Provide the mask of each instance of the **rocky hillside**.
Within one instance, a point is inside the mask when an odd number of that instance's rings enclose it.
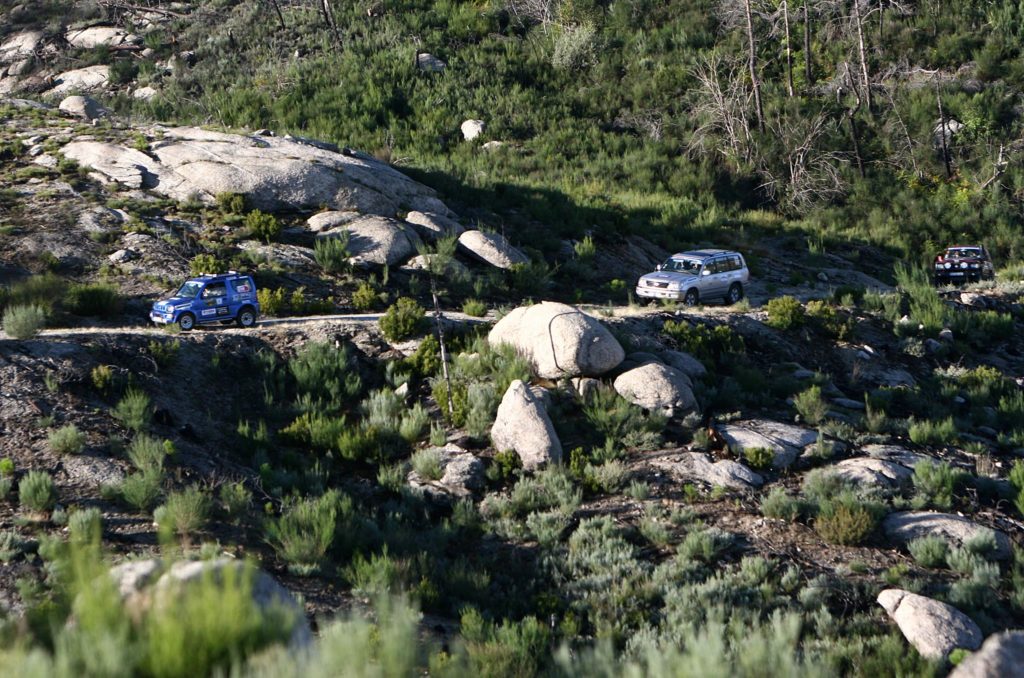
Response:
[[[461,169],[439,174],[350,139],[316,140],[285,124],[250,130],[197,123],[165,102],[228,39],[251,57],[252,37],[239,28],[251,5],[40,3],[3,7],[0,155],[0,664],[13,675],[412,675],[1012,675],[1022,659],[1024,603],[1024,351],[1019,270],[1005,266],[996,281],[937,291],[920,268],[898,261],[878,238],[828,237],[775,211],[722,208],[722,221],[673,230],[648,212],[647,229],[574,203],[571,223],[459,180]],[[630,292],[636,279],[673,251],[693,245],[740,248],[751,267],[747,298],[733,306],[638,305]],[[145,324],[149,307],[192,275],[226,268],[253,274],[263,313],[255,328],[156,329]],[[558,20],[531,15],[516,29],[510,4],[499,27],[475,4],[408,8],[429,47],[438,10],[460,16],[445,29],[511,50],[544,28],[565,36],[571,12],[607,27],[625,21],[620,9],[562,5]],[[292,46],[295,60],[314,59],[376,26],[399,32],[397,4],[359,8],[362,24],[337,22],[342,11],[266,2],[257,14],[287,34],[313,25],[326,44]],[[400,68],[441,79],[471,52],[417,49]],[[457,136],[500,166],[508,149],[470,123]],[[216,20],[206,42],[195,42],[196,22]],[[550,207],[562,199],[532,191],[530,200]]]

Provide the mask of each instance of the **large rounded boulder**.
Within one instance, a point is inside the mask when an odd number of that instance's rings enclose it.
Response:
[[[510,312],[495,325],[488,337],[490,345],[510,345],[530,361],[536,374],[540,377],[554,379],[562,377],[597,376],[612,370],[623,361],[625,354],[620,344],[600,322],[570,306],[553,302],[544,302],[535,305],[519,307]]]
[[[514,450],[520,458],[524,469],[534,470],[548,464],[560,464],[562,457],[562,448],[556,432],[547,412],[543,393],[539,393],[519,380],[515,380],[509,386],[499,406],[491,432],[492,443],[498,451]]]
[[[966,615],[951,605],[900,589],[887,589],[878,594],[877,601],[897,625],[906,638],[922,656],[931,659],[944,659],[956,648],[975,650],[981,645],[983,635],[977,624]]]
[[[694,410],[697,405],[692,389],[692,382],[686,374],[672,367],[657,362],[648,362],[623,373],[616,378],[613,384],[615,391],[625,399],[646,410],[672,417]]]

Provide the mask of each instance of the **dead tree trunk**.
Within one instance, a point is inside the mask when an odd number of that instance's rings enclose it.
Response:
[[[792,53],[789,16],[788,9],[788,0],[783,0],[782,4],[786,45],[785,50],[787,74],[787,89],[789,98],[794,96],[793,70]]]
[[[844,114],[847,119],[856,163],[861,179],[866,177],[865,169],[859,142],[859,134],[855,116],[860,109],[862,104],[861,96],[857,87],[856,82],[851,73],[848,62],[845,62],[845,67],[848,82],[855,98],[855,105],[852,107],[847,107]],[[841,92],[837,92],[837,97],[841,96]]]
[[[869,111],[873,108],[872,104],[871,85],[868,68],[860,5],[860,0],[853,0],[854,17],[858,41],[858,48],[860,64],[863,80],[865,102]]]
[[[951,162],[947,140],[947,126],[941,99],[941,95],[938,87],[938,83],[936,80],[936,93],[937,105],[940,122],[940,130],[941,150],[944,167],[947,180],[952,177]]]
[[[286,29],[286,26],[282,11],[278,0],[270,0],[271,5],[275,11],[278,19],[280,27],[282,30]]]
[[[808,5],[809,0],[804,0],[803,5],[804,43],[804,62],[806,87],[810,88],[814,84],[812,68],[811,45],[812,40],[811,31],[811,25],[809,20]]]
[[[763,132],[764,130],[764,113],[761,98],[760,85],[756,67],[756,45],[754,36],[751,7],[750,0],[744,0],[748,42],[748,64],[755,102],[756,114],[758,122],[758,129]]]
[[[324,19],[324,21],[331,33],[337,46],[340,47],[342,43],[339,31],[335,21],[331,4],[331,0],[320,0],[320,10]]]

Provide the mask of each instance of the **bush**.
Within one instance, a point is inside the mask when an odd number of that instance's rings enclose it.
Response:
[[[250,509],[252,498],[252,494],[242,482],[233,482],[224,484],[220,487],[219,494],[222,509],[229,518],[236,521],[241,519]]]
[[[169,493],[164,504],[154,512],[154,517],[162,535],[177,534],[181,540],[188,542],[190,535],[204,528],[208,520],[212,502],[208,494],[198,486],[191,486],[182,491]]]
[[[289,571],[300,576],[307,576],[318,571],[328,549],[333,541],[340,497],[338,492],[333,490],[317,498],[298,501],[286,506],[280,518],[270,521],[266,527],[267,539],[276,552],[288,565]]]
[[[908,549],[917,564],[927,568],[938,568],[946,565],[946,559],[949,548],[945,540],[936,536],[927,536],[908,542]]]
[[[774,459],[774,451],[770,448],[758,447],[760,448],[746,448],[743,452],[743,456],[748,465],[752,468],[759,470],[766,470],[772,467]]]
[[[679,546],[677,552],[679,557],[689,560],[697,560],[712,565],[732,543],[733,539],[731,535],[714,528],[708,528],[690,532]]]
[[[420,450],[413,454],[411,461],[413,469],[420,477],[426,480],[439,481],[443,475],[442,454],[438,449],[428,449]]]
[[[92,383],[96,390],[102,393],[107,393],[113,384],[114,380],[114,373],[111,365],[98,365],[91,370],[90,375]]]
[[[139,434],[132,441],[127,450],[128,457],[139,471],[161,473],[163,469],[164,462],[168,452],[167,442],[161,442],[150,436],[143,434]]]
[[[912,419],[908,428],[908,435],[913,442],[920,445],[945,445],[954,444],[958,438],[958,431],[951,416],[943,420],[937,421],[928,420],[920,421]]]
[[[686,320],[677,321],[669,320],[664,323],[662,332],[675,341],[680,350],[689,353],[709,367],[720,364],[726,356],[745,353],[745,347],[742,337],[727,325],[712,326],[705,324],[690,325]]]
[[[48,437],[48,443],[52,451],[58,454],[78,454],[83,450],[86,442],[85,434],[79,431],[75,425],[69,424],[50,433]]]
[[[875,519],[867,508],[855,502],[846,501],[825,504],[814,523],[814,528],[822,538],[831,543],[843,545],[856,545],[862,542],[872,531],[875,525]]]
[[[26,340],[37,336],[46,323],[46,312],[42,307],[35,305],[11,306],[5,309],[2,320],[4,332],[13,339]]]
[[[386,294],[377,291],[373,284],[367,281],[362,281],[352,295],[352,305],[359,311],[364,312],[373,310],[380,307],[386,300]]]
[[[246,215],[244,224],[251,236],[269,243],[278,237],[281,231],[282,227],[279,221],[271,214],[265,214],[259,210],[255,210]]]
[[[775,487],[762,499],[760,507],[763,515],[772,518],[783,519],[792,522],[799,518],[804,508],[803,503],[798,499],[791,496],[781,487]]]
[[[805,321],[805,310],[799,301],[793,297],[789,295],[770,299],[766,306],[768,314],[767,325],[780,330],[787,330],[801,327]]]
[[[103,284],[77,284],[71,286],[65,295],[64,300],[65,307],[72,313],[79,316],[102,317],[107,318],[120,313],[123,307],[123,300],[115,287]]]
[[[91,544],[98,543],[102,535],[102,514],[99,508],[92,507],[87,509],[77,510],[71,513],[68,522],[69,535],[72,542]]]
[[[413,300],[407,297],[402,297],[389,307],[385,314],[379,321],[381,331],[389,341],[400,341],[411,337],[421,332],[425,313],[423,308]]]
[[[300,397],[306,398],[310,406],[321,411],[336,410],[358,397],[362,390],[362,383],[355,365],[352,350],[347,343],[338,348],[325,342],[309,342],[303,346],[295,356],[288,361],[288,368],[295,380]]]
[[[140,511],[149,511],[159,499],[162,493],[163,476],[159,471],[149,470],[128,475],[122,482],[119,488],[119,492],[122,499],[127,505]]]
[[[192,258],[190,262],[190,269],[191,275],[196,276],[204,274],[212,274],[217,273],[220,269],[220,264],[214,255],[210,254],[199,254]]]
[[[942,510],[952,509],[954,492],[958,483],[963,479],[963,473],[954,470],[946,461],[937,463],[926,460],[915,465],[912,480],[916,491],[914,501],[916,507],[921,508],[929,506]]]
[[[828,403],[823,399],[821,389],[819,385],[814,385],[806,390],[798,394],[794,398],[794,405],[801,417],[803,421],[812,426],[816,426],[823,421],[828,412]]]
[[[462,312],[467,315],[474,317],[484,317],[487,312],[487,305],[482,301],[474,299],[468,299],[463,303]]]
[[[348,231],[343,231],[341,236],[326,238],[319,238],[314,244],[314,258],[324,271],[338,274],[348,272],[350,254],[348,250]]]
[[[130,429],[139,432],[147,428],[152,417],[152,412],[149,396],[143,391],[130,387],[124,397],[118,402],[113,411],[113,416]]]
[[[40,471],[29,471],[21,480],[18,487],[20,505],[31,511],[40,513],[49,511],[55,506],[57,498],[56,490],[51,477],[48,473]]]

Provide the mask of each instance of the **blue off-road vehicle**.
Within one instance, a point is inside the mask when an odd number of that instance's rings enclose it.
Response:
[[[260,313],[255,284],[251,276],[231,271],[225,274],[204,275],[187,280],[174,294],[172,298],[159,301],[154,304],[149,317],[152,322],[159,324],[177,323],[182,330],[191,330],[198,324],[235,321],[240,327],[252,327]]]

